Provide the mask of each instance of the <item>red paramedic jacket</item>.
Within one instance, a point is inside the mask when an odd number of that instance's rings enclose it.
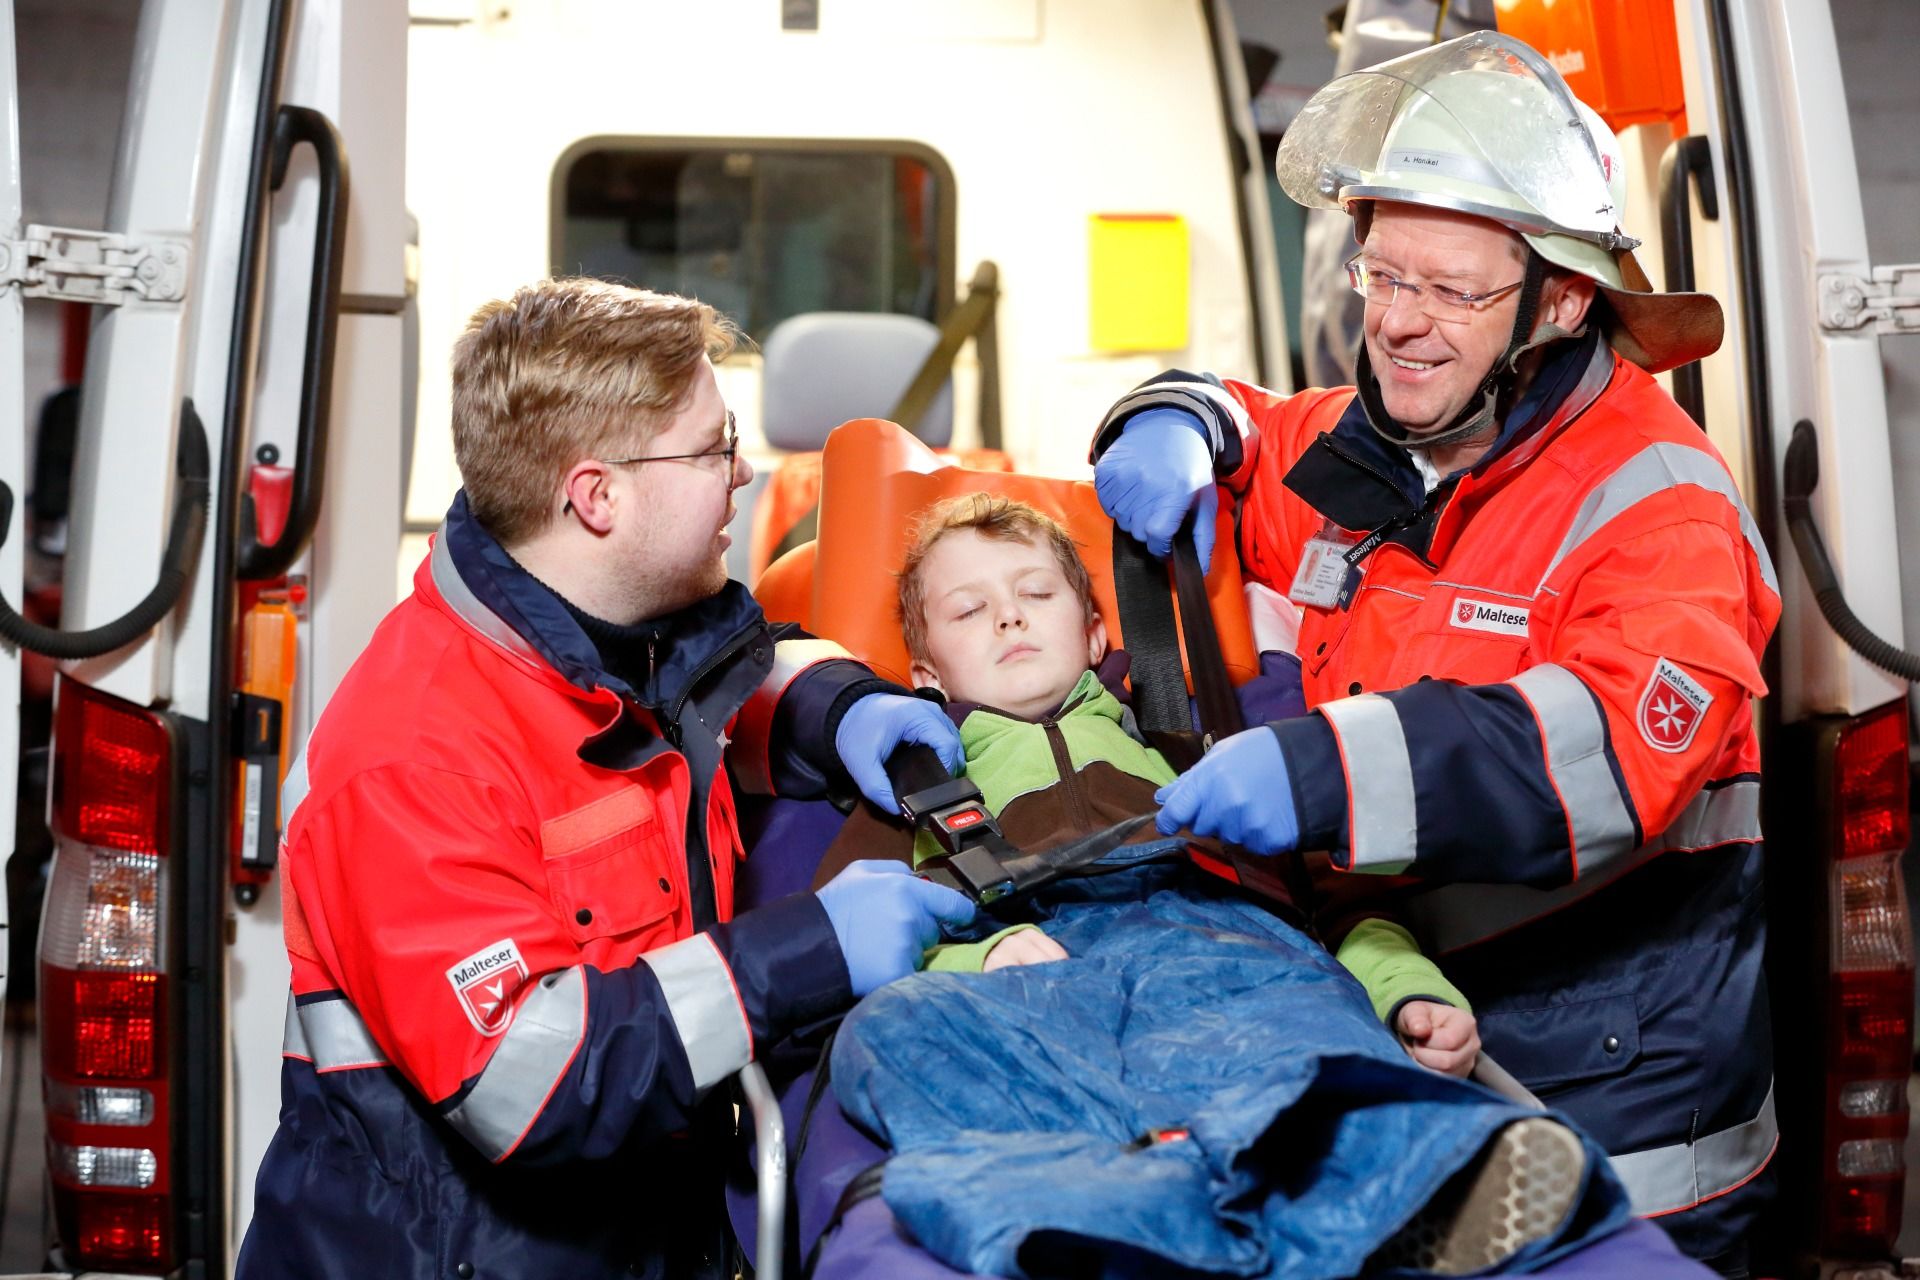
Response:
[[[1758,757],[1751,700],[1764,692],[1759,661],[1781,607],[1772,565],[1722,459],[1651,376],[1610,351],[1596,334],[1563,345],[1515,408],[1486,459],[1428,492],[1405,451],[1375,434],[1352,388],[1284,396],[1245,384],[1171,372],[1116,404],[1095,442],[1096,456],[1136,412],[1163,405],[1193,412],[1211,441],[1221,482],[1238,502],[1238,550],[1250,581],[1262,649],[1296,656],[1309,716],[1273,724],[1288,764],[1305,849],[1328,849],[1334,868],[1373,875],[1331,879],[1333,897],[1378,901],[1409,922],[1479,1013],[1488,1051],[1550,1103],[1572,1113],[1612,1151],[1641,1213],[1661,1216],[1692,1253],[1710,1256],[1738,1238],[1760,1193],[1721,1199],[1755,1181],[1776,1142],[1763,982]]]
[[[287,782],[281,888],[291,975],[281,1126],[263,1167],[241,1274],[500,1274],[684,1274],[712,1263],[708,1221],[720,1208],[711,1152],[686,1141],[710,1090],[778,1036],[851,1003],[845,964],[823,908],[806,893],[733,917],[734,865],[744,856],[727,767],[749,784],[817,795],[838,768],[831,732],[852,700],[885,685],[835,647],[773,629],[738,584],[664,622],[646,688],[634,690],[599,668],[597,652],[557,598],[523,572],[468,515],[460,499],[415,578],[415,592],[388,616],[327,707]]]

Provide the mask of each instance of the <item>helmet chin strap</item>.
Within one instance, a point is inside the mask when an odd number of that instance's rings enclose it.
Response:
[[[1553,324],[1544,325],[1535,333],[1537,315],[1547,271],[1545,260],[1530,247],[1514,325],[1506,350],[1495,361],[1480,386],[1460,413],[1438,432],[1415,434],[1398,422],[1386,409],[1363,337],[1356,361],[1357,392],[1370,425],[1379,436],[1403,448],[1434,449],[1498,430],[1500,417],[1510,405],[1520,357],[1534,348],[1573,335]]]

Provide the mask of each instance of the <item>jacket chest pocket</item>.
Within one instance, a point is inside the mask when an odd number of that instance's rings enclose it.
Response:
[[[1336,698],[1397,687],[1386,678],[1412,630],[1423,601],[1418,593],[1392,585],[1372,583],[1363,578],[1348,610],[1321,614],[1309,609],[1301,630],[1301,655],[1304,671],[1316,696],[1309,696],[1310,705]]]
[[[1530,622],[1533,602],[1509,594],[1454,587],[1435,587],[1407,631],[1407,638],[1394,673],[1398,684],[1409,684],[1424,676],[1467,684],[1488,684],[1510,679],[1531,664]]]
[[[569,933],[579,943],[631,934],[666,922],[685,893],[679,888],[685,876],[670,832],[645,788],[630,786],[542,824],[542,847],[550,897],[562,914]]]

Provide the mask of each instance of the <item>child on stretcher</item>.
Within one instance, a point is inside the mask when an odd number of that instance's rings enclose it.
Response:
[[[1127,658],[1108,651],[1106,627],[1096,611],[1087,570],[1067,531],[1037,508],[1002,496],[976,492],[936,503],[919,520],[899,582],[899,610],[916,685],[940,691],[961,733],[969,776],[1015,847],[1030,850],[1056,845],[1154,807],[1154,793],[1177,776],[1162,754],[1139,738],[1121,693]],[[1373,917],[1362,921],[1340,941],[1337,958],[1362,983],[1377,1012],[1423,1066],[1463,1078],[1471,1071],[1480,1043],[1469,1004],[1399,924]],[[1067,952],[1038,925],[1010,926],[977,943],[943,945],[928,959],[931,970],[979,972],[1064,959]],[[872,857],[880,844],[900,844],[904,835],[864,814],[849,822],[815,877],[829,877],[855,856]],[[914,847],[915,865],[940,852],[924,835]],[[1134,837],[1138,843],[1159,840],[1150,826]]]
[[[884,1183],[888,1205],[924,1246],[959,1268],[999,1272],[1031,1246],[1139,1250],[1202,1273],[1230,1255],[1239,1274],[1260,1273],[1254,1251],[1281,1275],[1338,1275],[1399,1266],[1451,1274],[1539,1261],[1619,1224],[1625,1203],[1589,1147],[1559,1121],[1498,1105],[1491,1095],[1421,1084],[1404,1059],[1385,1074],[1369,1065],[1398,1056],[1377,1022],[1368,1033],[1357,991],[1295,930],[1213,877],[1166,863],[1044,889],[1028,904],[1038,921],[933,949],[930,971],[990,973],[1000,990],[904,981],[871,996],[842,1029],[831,1077],[847,1113],[895,1149]],[[985,492],[939,502],[919,520],[898,589],[915,684],[941,692],[961,734],[970,777],[1014,847],[1044,850],[1147,811],[1176,771],[1138,736],[1121,692],[1126,656],[1109,651],[1084,564],[1066,531],[1035,507]],[[1468,1003],[1397,923],[1365,918],[1339,942],[1337,958],[1414,1060],[1435,1072],[1464,1078],[1480,1047]],[[1120,1206],[1179,1203],[1162,1186],[1120,1196],[1109,1213],[1074,1188],[1080,1142],[1105,1169],[1104,1143],[1144,1116],[1172,1116],[1173,1128],[1149,1127],[1145,1141],[1209,1131],[1179,1175],[1196,1204],[1258,1204],[1264,1236],[1237,1207],[1211,1227],[1168,1207],[1161,1221],[1135,1219]],[[816,874],[826,879],[851,860],[892,854],[919,864],[940,851],[889,816],[864,807],[849,818]],[[1288,1142],[1298,1168],[1246,1181],[1250,1157],[1288,1124],[1309,1125],[1326,1145]],[[983,1158],[1010,1183],[976,1214],[950,1185]],[[1125,1063],[1099,1084],[1053,1076],[1052,1065],[1079,1057]],[[1135,839],[1143,855],[1171,856],[1182,846],[1147,827]],[[1072,950],[1094,967],[1050,984],[1042,976]],[[1175,1043],[1142,1050],[1135,1039],[1146,1026],[1174,1028]],[[1097,1044],[1045,1041],[1060,1028],[1096,1027]],[[1216,1100],[1267,1097],[1270,1114]],[[1020,1204],[1023,1227],[1009,1234],[1002,1205]],[[1219,1033],[1179,1039],[1211,1018]],[[969,1086],[1005,1072],[988,1096]],[[900,1069],[936,1059],[938,1070]]]

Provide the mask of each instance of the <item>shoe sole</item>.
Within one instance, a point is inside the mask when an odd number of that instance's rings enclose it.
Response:
[[[1555,1235],[1565,1224],[1575,1204],[1586,1162],[1584,1147],[1570,1129],[1544,1116],[1512,1122],[1491,1141],[1477,1164],[1452,1178],[1412,1220],[1374,1254],[1367,1269],[1402,1268],[1442,1275],[1465,1275],[1504,1263],[1528,1243]]]

